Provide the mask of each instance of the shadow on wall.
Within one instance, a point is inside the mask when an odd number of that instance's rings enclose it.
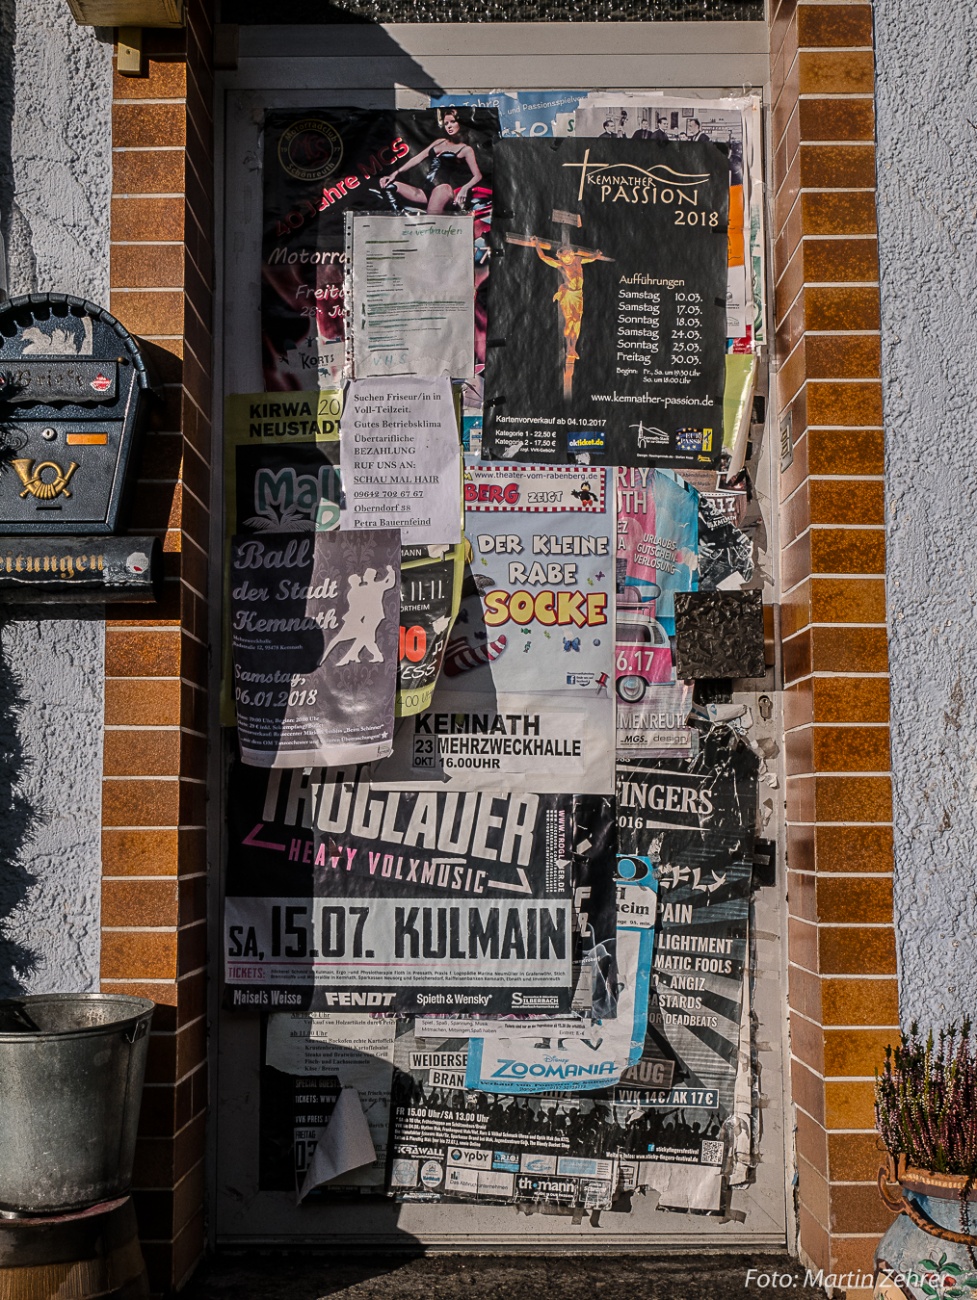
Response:
[[[20,738],[21,712],[25,703],[16,669],[9,661],[2,644],[2,628],[5,618],[0,615],[0,997],[14,996],[25,991],[25,980],[37,967],[36,953],[7,935],[7,922],[23,903],[36,879],[27,869],[23,861],[24,851],[31,837],[30,831],[39,814],[19,791],[26,759]]]
[[[9,244],[11,214],[14,204],[14,184],[12,160],[12,128],[14,101],[14,45],[16,33],[16,0],[0,0],[0,228],[5,246]],[[7,269],[5,264],[3,270],[5,276]]]
[[[13,126],[15,103],[15,44],[17,33],[17,0],[0,0],[0,233],[3,239],[3,270],[5,282],[19,284],[18,292],[34,292],[37,288],[37,268],[32,246],[30,229],[16,202],[13,156]]]
[[[22,860],[34,814],[27,800],[18,792],[26,760],[20,738],[20,711],[25,704],[17,672],[4,653],[0,636],[0,996],[12,996],[24,991],[23,981],[36,969],[37,957],[28,947],[6,936],[7,921],[24,902],[35,879],[25,867]],[[7,243],[14,192],[11,159],[11,141],[13,102],[13,52],[16,13],[14,0],[0,0],[0,228]]]
[[[374,25],[375,20],[352,11],[341,4],[325,3],[321,0],[294,0],[284,12],[275,14],[275,24],[280,25],[320,25],[329,23]],[[224,23],[235,23],[249,25],[262,25],[268,23],[268,9],[267,0],[222,0],[220,7],[220,21]],[[398,46],[397,53],[403,53]]]

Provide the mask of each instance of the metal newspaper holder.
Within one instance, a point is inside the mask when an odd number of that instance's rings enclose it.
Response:
[[[161,580],[161,549],[157,537],[118,535],[132,491],[138,442],[146,425],[152,390],[147,364],[135,339],[109,312],[83,299],[56,292],[13,297],[0,305],[0,601],[155,601]]]

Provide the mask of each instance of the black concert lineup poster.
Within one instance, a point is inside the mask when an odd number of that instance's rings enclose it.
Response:
[[[316,763],[367,762],[389,754],[392,744],[400,619],[400,548],[397,528],[346,532],[267,533],[259,536],[237,535],[231,540],[230,585],[232,681],[241,753],[245,762],[261,767],[296,767]]]
[[[489,290],[490,336],[486,362],[486,455],[527,461],[708,466],[719,462],[723,437],[729,164],[727,155],[714,144],[569,138],[502,141],[495,148],[495,216],[492,234],[493,268]]]
[[[626,1153],[636,1166],[638,1184],[656,1181],[649,1167],[659,1164],[721,1165],[725,1157],[738,1063],[741,1009],[746,962],[758,772],[758,757],[728,728],[717,725],[702,735],[700,752],[691,759],[619,762],[617,773],[618,841],[631,879],[653,870],[659,878],[659,931],[656,940],[645,1048],[641,1062],[624,1076],[614,1098],[628,1113]]]
[[[581,873],[574,859],[596,853],[606,856],[606,844],[592,839],[592,800],[557,795],[376,791],[354,770],[259,770],[235,762],[228,781],[229,843],[224,935],[226,980],[229,1006],[292,1010],[400,1012],[406,1014],[560,1014],[571,1010],[575,948],[573,894]]]
[[[346,212],[466,212],[473,215],[476,246],[487,236],[492,206],[492,145],[500,130],[497,109],[443,107],[439,109],[373,110],[354,108],[310,108],[273,110],[266,115],[264,134],[264,202],[262,258],[262,361],[266,388],[270,391],[329,388],[341,379],[344,345],[344,219]],[[483,360],[487,263],[476,266],[476,321],[475,362]]]
[[[524,1096],[492,1095],[463,1089],[468,1049],[468,1039],[418,1040],[406,1024],[395,1045],[390,1154],[389,1193],[401,1201],[457,1199],[499,1204],[525,1203],[597,1210],[612,1208],[618,1181],[618,1162],[613,1153],[617,1132],[613,1104],[573,1093]]]
[[[740,1023],[746,962],[752,862],[743,860],[727,863],[721,873],[706,878],[693,869],[665,875],[659,897],[660,927],[656,942],[645,1047],[641,1062],[625,1075],[615,1091],[615,1102],[630,1109],[626,1149],[638,1164],[722,1164],[728,1135],[724,1127],[732,1112],[740,1046]],[[655,1066],[667,1069],[668,1086],[642,1086],[642,1079],[653,1078]],[[645,1169],[637,1182],[653,1181],[653,1175]]]

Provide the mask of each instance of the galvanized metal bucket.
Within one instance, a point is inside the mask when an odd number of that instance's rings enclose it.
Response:
[[[153,1004],[148,999],[112,994],[49,994],[0,1001],[0,1210],[34,1214],[72,1211],[120,1196],[130,1187]]]

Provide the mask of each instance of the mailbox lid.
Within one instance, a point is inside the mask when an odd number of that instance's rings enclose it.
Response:
[[[7,405],[26,407],[69,403],[83,407],[93,404],[115,404],[118,396],[118,374],[121,360],[102,361],[71,357],[36,358],[32,356],[22,356],[11,360],[0,374],[0,401]]]

